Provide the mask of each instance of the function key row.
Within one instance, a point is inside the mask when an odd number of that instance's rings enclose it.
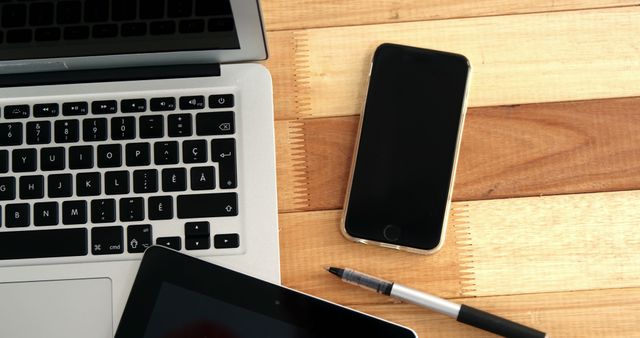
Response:
[[[144,112],[148,110],[155,111],[172,111],[176,110],[176,97],[161,97],[149,99],[149,106],[147,106],[147,99],[142,98],[130,99],[124,99],[120,101],[120,111],[126,113],[137,113]],[[91,106],[87,101],[71,102],[62,103],[62,115],[67,116],[71,116],[88,115],[90,106],[92,114],[112,114],[118,112],[118,100],[102,100],[91,102]],[[31,116],[31,107],[26,104],[5,106],[3,111],[5,119],[16,119],[27,118]],[[33,116],[38,118],[49,117],[54,117],[60,115],[60,106],[56,103],[33,104]],[[179,106],[181,110],[189,110],[202,109],[206,108],[205,100],[205,96],[202,95],[198,96],[184,96],[179,98]],[[234,98],[233,94],[224,94],[222,95],[210,95],[208,98],[208,107],[212,109],[234,107]]]

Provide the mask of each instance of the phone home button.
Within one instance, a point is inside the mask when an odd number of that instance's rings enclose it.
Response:
[[[386,226],[383,231],[383,234],[386,240],[393,242],[398,241],[401,235],[401,229],[397,226],[392,224]]]

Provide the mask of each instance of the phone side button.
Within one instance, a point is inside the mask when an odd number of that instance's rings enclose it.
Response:
[[[389,242],[394,242],[399,240],[401,236],[401,230],[398,226],[394,225],[390,224],[392,225],[387,225],[383,230],[383,234],[386,240],[391,241]]]

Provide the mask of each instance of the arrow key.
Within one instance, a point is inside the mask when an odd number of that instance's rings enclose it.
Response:
[[[210,234],[210,225],[208,221],[201,222],[189,222],[185,223],[185,237],[189,238],[200,237],[208,237]]]
[[[175,250],[181,250],[182,245],[181,244],[181,238],[177,236],[175,237],[161,237],[157,238],[156,243],[158,245],[164,246]]]
[[[186,238],[185,241],[185,248],[188,250],[204,250],[209,249],[211,245],[209,237],[200,237],[198,238]]]

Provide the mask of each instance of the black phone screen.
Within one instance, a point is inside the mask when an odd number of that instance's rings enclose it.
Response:
[[[457,148],[469,69],[468,59],[461,55],[390,44],[383,44],[375,51],[353,171],[344,224],[346,232],[353,237],[415,248],[423,250],[432,250],[438,246],[442,235]]]

